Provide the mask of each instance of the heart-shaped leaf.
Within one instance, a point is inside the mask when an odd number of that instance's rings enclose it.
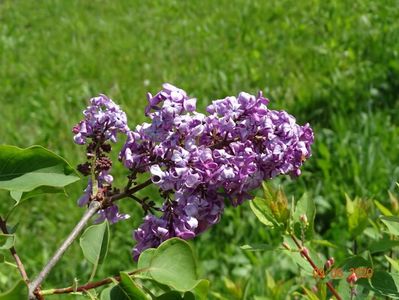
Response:
[[[140,254],[138,262],[138,269],[148,269],[150,265],[152,259],[156,251],[157,250],[153,248],[149,248]],[[146,272],[142,272],[137,276],[144,279],[153,279],[148,271],[144,271]]]
[[[161,284],[167,285],[177,291],[182,292],[189,291],[196,287],[199,282],[197,274],[197,267],[192,248],[187,242],[178,238],[173,238],[164,242],[156,249],[148,249],[142,253],[139,259],[139,268],[148,268],[148,275],[154,280]]]
[[[63,188],[47,186],[41,186],[31,191],[27,192],[18,191],[14,190],[10,192],[11,197],[18,203],[32,198],[41,196],[45,194],[62,194],[66,195],[65,189]]]
[[[92,276],[94,275],[99,265],[103,263],[106,257],[108,250],[110,234],[109,231],[109,225],[107,221],[96,225],[89,226],[82,235],[80,239],[80,245],[82,249],[84,255],[86,259],[94,265]]]
[[[47,187],[41,189],[41,193],[45,192],[48,193],[56,191],[48,187],[59,188],[55,190],[59,193],[59,189],[80,179],[76,172],[65,159],[61,157],[41,146],[34,146],[24,149],[8,145],[0,145],[0,188],[11,192],[16,201],[18,201],[23,198],[24,193],[33,191],[38,188]]]

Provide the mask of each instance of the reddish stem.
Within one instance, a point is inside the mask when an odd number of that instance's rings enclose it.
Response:
[[[292,234],[290,234],[291,237],[294,242],[299,250],[300,250],[301,255],[307,260],[312,267],[315,272],[322,278],[324,278],[324,274],[321,273],[320,270],[313,261],[308,254],[308,251],[305,250],[304,247],[302,247],[296,237]],[[341,296],[338,293],[333,286],[333,284],[332,283],[328,281],[326,284],[331,293],[334,295],[337,300],[342,300]]]
[[[42,295],[63,294],[75,292],[84,292],[88,290],[96,288],[113,282],[114,281],[116,281],[121,282],[121,278],[118,274],[117,276],[109,277],[103,279],[98,281],[92,282],[87,283],[87,284],[76,287],[73,287],[59,288],[38,292]],[[142,272],[145,269],[140,269],[128,273],[129,276],[132,275]]]

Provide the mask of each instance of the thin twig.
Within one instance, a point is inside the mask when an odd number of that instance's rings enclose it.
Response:
[[[101,209],[101,203],[97,201],[92,201],[90,204],[88,209],[82,217],[78,224],[74,228],[67,238],[64,241],[60,247],[58,248],[53,256],[39,274],[29,285],[29,299],[34,300],[41,296],[40,292],[39,287],[44,280],[52,269],[61,258],[64,253],[78,236],[85,226],[89,220],[97,211]],[[127,190],[127,191],[114,195],[109,198],[109,201],[112,202],[125,198],[134,193],[144,188],[152,183],[150,179],[146,181]]]
[[[14,246],[9,249],[16,263],[16,265],[24,281],[28,283],[29,281],[26,271],[22,262],[16,251],[15,247]],[[0,227],[3,233],[5,234],[9,234],[6,223],[7,222],[0,217]]]
[[[110,202],[114,202],[124,198],[128,197],[138,191],[146,187],[152,183],[151,179],[148,179],[148,180],[127,190],[127,191],[116,194],[110,197]]]
[[[60,247],[58,248],[53,256],[39,274],[36,279],[33,280],[29,285],[29,295],[30,299],[36,299],[34,293],[36,290],[47,276],[52,269],[61,258],[62,256],[84,228],[87,223],[92,216],[101,208],[100,202],[96,201],[92,201],[88,209],[82,217],[81,219],[69,235],[64,241]]]
[[[92,282],[90,282],[84,285],[78,286],[74,286],[63,288],[58,288],[40,291],[39,294],[44,296],[45,295],[63,294],[77,292],[84,292],[88,290],[96,288],[113,282],[114,280],[120,282],[121,278],[118,274],[117,276],[109,277],[103,279],[98,281]],[[128,273],[129,276],[145,271],[147,269],[139,269]]]
[[[321,274],[320,270],[313,261],[308,254],[308,252],[304,250],[304,246],[303,248],[297,239],[293,234],[289,234],[296,245],[301,254],[309,263],[312,267],[316,274],[321,275],[323,278],[324,274]],[[326,284],[328,288],[335,297],[338,300],[342,300],[341,296],[338,293],[333,286],[333,285],[331,282],[327,281]]]

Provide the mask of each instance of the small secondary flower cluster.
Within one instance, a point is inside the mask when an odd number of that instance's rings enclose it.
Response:
[[[120,160],[133,172],[149,172],[153,183],[158,185],[165,199],[162,208],[163,216],[147,215],[142,225],[133,233],[138,245],[132,250],[136,260],[142,251],[151,247],[157,247],[162,241],[175,236],[187,239],[193,237],[219,221],[224,208],[224,199],[228,198],[233,205],[238,205],[247,199],[251,199],[250,191],[260,186],[261,182],[282,174],[299,175],[301,166],[311,153],[310,147],[313,142],[313,133],[308,124],[301,126],[297,124],[295,118],[284,111],[271,110],[267,108],[268,100],[260,93],[256,96],[242,92],[236,97],[232,96],[217,100],[207,107],[208,114],[196,113],[196,99],[188,97],[186,92],[169,84],[164,84],[163,89],[154,96],[148,94],[149,104],[145,111],[151,122],[138,125],[135,130],[127,132],[128,138],[120,154]]]
[[[90,104],[83,113],[86,118],[73,127],[74,139],[75,143],[82,145],[87,143],[88,138],[90,141],[87,146],[87,162],[78,166],[79,171],[85,175],[94,174],[94,178],[90,178],[84,194],[78,201],[79,206],[84,206],[95,196],[93,192],[93,181],[97,182],[94,190],[101,190],[101,195],[105,196],[111,189],[113,178],[109,173],[112,166],[112,161],[107,155],[111,150],[111,146],[108,141],[116,142],[117,138],[117,133],[122,133],[126,134],[129,130],[126,114],[110,99],[103,95],[90,99]],[[109,206],[99,211],[99,217],[95,222],[101,222],[106,219],[113,223],[130,217],[125,214],[120,214],[117,206],[111,203]]]

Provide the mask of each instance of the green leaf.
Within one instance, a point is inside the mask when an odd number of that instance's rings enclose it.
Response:
[[[261,222],[265,225],[271,227],[279,227],[279,223],[278,222],[273,215],[273,214],[271,210],[268,205],[266,200],[260,197],[255,197],[254,199],[250,201],[250,206],[252,210],[255,215],[259,220]]]
[[[23,193],[33,191],[38,188],[43,187],[50,187],[61,188],[74,182],[80,179],[77,173],[66,160],[41,146],[34,146],[24,149],[13,146],[5,145],[0,145],[0,189],[4,189],[10,191],[17,200],[23,198]],[[53,192],[54,190],[44,188],[40,192]]]
[[[370,244],[368,248],[371,253],[384,252],[389,250],[393,248],[394,247],[399,246],[399,240],[394,240],[384,239],[380,239],[382,240],[375,241]]]
[[[145,300],[151,300],[151,297],[144,292],[133,280],[127,273],[123,272],[120,273],[121,279],[120,285],[130,299]]]
[[[348,273],[351,269],[352,268],[358,268],[362,267],[371,268],[372,266],[371,262],[370,262],[362,257],[360,256],[352,256],[346,259],[345,259],[341,265],[341,267],[343,271],[348,271]]]
[[[169,286],[178,291],[184,292],[192,290],[198,283],[197,271],[197,267],[192,248],[186,241],[177,238],[173,238],[166,241],[159,246],[153,254],[150,262],[149,269],[150,276],[156,281]]]
[[[152,248],[149,248],[140,254],[138,262],[138,269],[145,269],[150,267],[150,264],[153,257],[155,255],[156,249]],[[145,279],[153,279],[148,271],[145,272],[141,272],[137,277]]]
[[[100,297],[101,300],[111,300],[111,292],[114,287],[115,286],[110,286],[112,287],[108,287],[103,290],[102,291]]]
[[[84,255],[86,259],[94,265],[92,276],[92,278],[99,265],[103,263],[106,257],[108,250],[110,233],[109,232],[109,225],[107,221],[96,225],[89,226],[82,235],[80,239],[80,245],[82,249]]]
[[[201,298],[196,298],[196,296],[191,292],[186,292],[183,297],[179,292],[175,291],[172,291],[165,293],[155,298],[157,300],[190,300],[203,299]]]
[[[344,195],[346,196],[346,209],[348,221],[349,231],[352,237],[354,237],[361,234],[368,225],[368,219],[370,208],[370,203],[368,200],[364,200],[359,198],[355,198],[354,200],[351,200],[348,195]]]
[[[184,299],[180,293],[176,291],[172,291],[165,293],[155,298],[158,300],[182,300]]]
[[[398,274],[394,274],[388,273],[384,271],[375,271],[373,275],[369,280],[370,285],[373,291],[377,292],[380,295],[389,297],[393,299],[399,299],[399,276]]]
[[[385,256],[385,257],[391,265],[393,269],[394,269],[399,272],[399,262],[386,255]]]
[[[376,200],[374,200],[374,202],[377,207],[384,216],[392,216],[393,214],[392,215],[391,211],[378,201]]]
[[[15,240],[15,235],[11,234],[4,234],[0,233],[0,250],[5,250],[9,249],[14,246]]]
[[[12,234],[16,233],[16,231],[19,225],[19,222],[17,223],[16,224],[12,226],[8,224],[7,225],[8,234]]]
[[[345,279],[340,279],[338,284],[336,288],[336,289],[338,293],[342,298],[344,300],[350,300],[351,291],[350,286]],[[327,298],[321,298],[324,299],[329,299]],[[353,299],[354,300],[357,298]]]
[[[262,186],[264,197],[264,203],[268,208],[271,213],[274,220],[279,224],[287,225],[289,220],[290,212],[288,205],[288,201],[286,196],[282,188],[275,189],[271,185],[266,182],[262,182]]]
[[[319,300],[319,297],[312,291],[308,289],[304,286],[302,286],[302,288],[304,291],[307,297],[307,299],[312,300]]]
[[[397,216],[381,216],[380,218],[383,223],[387,226],[388,230],[389,233],[395,235],[399,235],[399,217]]]
[[[306,272],[310,273],[308,274],[313,274],[313,270],[314,271],[312,267],[306,259],[306,258],[301,255],[299,251],[297,251],[297,247],[293,240],[292,239],[285,236],[284,238],[284,242],[288,245],[290,249],[294,249],[292,250],[283,250],[283,253],[285,253],[300,267]],[[304,243],[309,252],[309,255],[312,259],[315,264],[319,269],[323,268],[324,263],[320,258],[315,250],[310,247],[308,243]]]
[[[0,300],[23,300],[28,299],[28,288],[26,284],[23,280],[20,280],[12,289],[4,293],[0,294]]]
[[[209,287],[210,283],[208,280],[202,279],[197,284],[191,291],[195,296],[195,299],[198,300],[206,300],[208,299]]]
[[[133,298],[130,298],[120,285],[115,285],[117,286],[110,287],[103,290],[100,297],[101,300],[133,300]]]
[[[296,235],[301,236],[301,226],[303,227],[306,239],[310,239],[313,234],[314,221],[316,212],[315,204],[314,203],[313,198],[310,197],[308,193],[304,193],[301,197],[296,204],[294,213],[293,218],[294,222],[294,226]],[[307,224],[306,224],[301,220],[302,216],[306,216]]]
[[[14,190],[10,192],[11,197],[18,203],[33,198],[41,196],[45,194],[62,194],[66,195],[65,189],[63,188],[48,186],[42,186],[28,192],[16,191]]]

